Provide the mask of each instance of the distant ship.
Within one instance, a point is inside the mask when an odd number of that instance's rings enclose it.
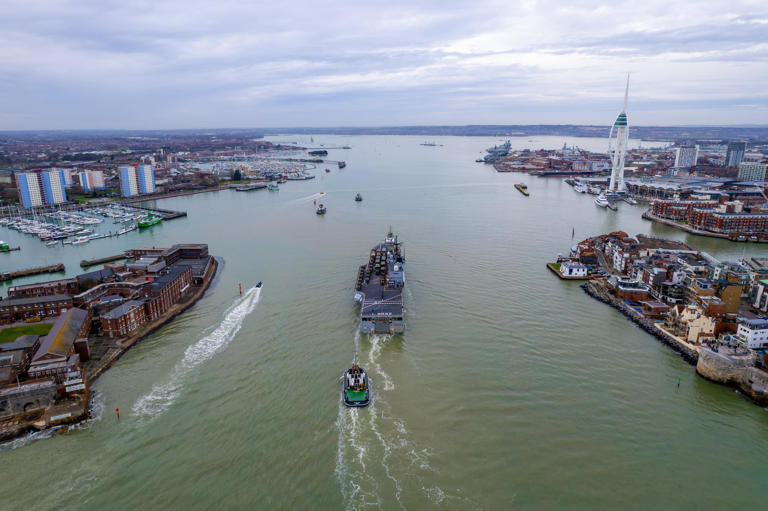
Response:
[[[511,144],[510,141],[506,141],[504,144],[496,146],[486,149],[487,155],[482,159],[486,163],[494,163],[500,158],[508,155],[511,148]]]
[[[308,152],[309,155],[314,156],[326,156],[328,155],[328,151],[326,150],[312,150]]]
[[[355,288],[355,299],[361,304],[360,317],[360,331],[369,334],[390,334],[403,333],[405,326],[404,320],[405,312],[403,298],[403,292],[405,284],[405,258],[402,246],[397,237],[390,230],[385,240],[372,248],[367,264],[359,266]]]
[[[345,161],[338,161],[338,168],[341,169],[346,167],[346,165]],[[344,147],[347,148],[349,147]]]
[[[357,202],[361,202],[363,199],[360,193],[357,193],[355,197],[355,201]]]
[[[527,185],[523,183],[519,183],[514,185],[517,190],[522,194],[525,196],[529,196],[530,195],[527,189]]]

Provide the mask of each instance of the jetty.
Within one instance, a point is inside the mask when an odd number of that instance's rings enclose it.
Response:
[[[65,266],[62,262],[57,264],[44,266],[9,272],[0,273],[0,281],[7,281],[12,279],[45,273],[53,273],[65,271]]]
[[[86,268],[92,266],[106,263],[123,259],[129,258],[129,256],[124,253],[104,257],[87,260],[81,260],[80,265],[81,267]]]
[[[154,215],[162,217],[163,220],[168,220],[187,216],[187,211],[177,211],[166,209],[159,208],[155,207],[144,206],[136,204],[131,204],[123,203],[124,206],[145,211],[152,212]]]

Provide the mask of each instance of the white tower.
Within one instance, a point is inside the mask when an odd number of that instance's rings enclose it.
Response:
[[[625,191],[624,176],[624,168],[628,139],[628,123],[626,111],[627,110],[629,79],[628,74],[624,99],[623,108],[610,130],[609,137],[609,153],[612,164],[612,171],[609,188],[610,191]]]

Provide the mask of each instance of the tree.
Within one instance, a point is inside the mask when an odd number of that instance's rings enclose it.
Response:
[[[238,181],[242,180],[242,174],[240,170],[238,169],[234,171],[233,178],[234,181]]]

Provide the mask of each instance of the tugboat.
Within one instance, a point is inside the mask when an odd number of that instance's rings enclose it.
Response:
[[[370,391],[368,375],[364,368],[359,365],[356,358],[355,361],[351,367],[344,372],[342,386],[342,398],[345,405],[349,407],[362,407],[367,406],[370,402]]]
[[[361,202],[363,199],[360,193],[357,193],[355,197],[355,201],[357,202]]]
[[[326,209],[325,207],[322,203],[318,205],[316,212],[317,215],[325,215],[327,210]]]
[[[514,185],[517,190],[522,194],[525,196],[529,196],[530,195],[527,189],[527,185],[523,183],[519,183]]]

